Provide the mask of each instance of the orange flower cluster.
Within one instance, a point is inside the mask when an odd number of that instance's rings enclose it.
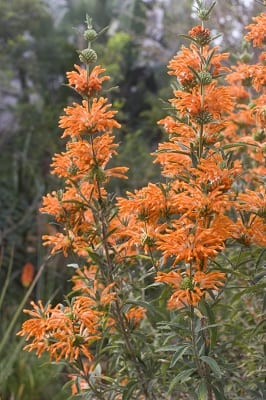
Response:
[[[87,297],[77,297],[70,306],[66,307],[60,304],[54,307],[49,305],[45,308],[40,300],[37,304],[31,302],[33,310],[25,310],[26,313],[33,317],[24,322],[21,331],[17,334],[21,336],[26,336],[26,340],[32,339],[31,344],[26,345],[24,349],[30,351],[34,350],[39,357],[45,352],[49,353],[52,360],[58,361],[63,358],[72,362],[78,359],[78,357],[83,356],[91,360],[92,356],[89,350],[90,344],[99,338],[99,324],[101,314],[96,310],[92,309],[93,302]]]
[[[64,110],[66,114],[60,118],[59,126],[65,129],[62,137],[70,136],[72,141],[66,144],[66,151],[53,156],[52,173],[67,180],[64,191],[53,192],[44,197],[41,212],[53,215],[55,219],[62,227],[62,231],[52,235],[44,235],[45,244],[52,247],[52,254],[60,250],[67,256],[70,250],[81,256],[88,256],[88,246],[96,246],[101,241],[99,229],[96,228],[98,224],[92,211],[92,203],[106,197],[104,186],[112,176],[125,178],[126,167],[107,168],[107,165],[111,157],[116,154],[117,144],[114,143],[113,128],[119,128],[120,124],[113,118],[117,111],[109,110],[111,106],[106,98],[100,97],[91,98],[92,95],[96,96],[101,87],[102,82],[109,79],[108,75],[99,77],[105,70],[99,66],[94,67],[90,73],[85,69],[75,66],[78,72],[73,71],[68,73],[69,85],[74,87],[83,97],[82,105],[75,103]]]
[[[156,281],[166,283],[173,287],[175,291],[168,301],[168,309],[174,309],[179,308],[190,305],[197,306],[197,305],[207,289],[215,290],[219,290],[219,287],[223,285],[223,281],[225,278],[225,274],[220,272],[213,272],[205,273],[201,271],[196,271],[193,277],[188,276],[182,276],[180,271],[172,271],[168,273],[159,272],[156,278]]]
[[[93,342],[102,340],[103,332],[112,331],[123,328],[134,330],[145,317],[145,310],[141,307],[134,307],[124,312],[120,311],[119,318],[114,313],[114,304],[119,303],[118,286],[114,279],[110,262],[111,252],[113,259],[121,257],[115,249],[117,238],[113,230],[117,223],[114,214],[108,215],[108,198],[105,186],[111,177],[126,178],[127,167],[108,168],[108,163],[112,156],[117,155],[117,146],[114,142],[113,128],[119,128],[120,124],[114,118],[116,111],[110,110],[111,106],[106,98],[97,95],[108,76],[98,76],[106,70],[97,65],[90,71],[75,65],[77,71],[67,72],[69,85],[75,89],[83,98],[82,104],[75,103],[65,109],[65,115],[60,118],[59,126],[64,129],[63,138],[67,137],[71,140],[66,144],[66,151],[53,156],[52,173],[65,180],[63,189],[47,194],[44,198],[41,212],[52,215],[59,230],[55,229],[43,237],[44,245],[49,246],[52,254],[61,251],[66,257],[71,252],[82,258],[82,262],[91,265],[77,269],[73,279],[73,291],[76,295],[67,306],[61,305],[44,307],[40,301],[37,305],[32,301],[32,310],[24,310],[32,317],[24,323],[19,334],[32,342],[24,348],[29,351],[35,350],[39,357],[45,352],[49,353],[52,360],[58,361],[63,358],[75,366],[83,358],[92,362],[94,355],[90,348]],[[80,371],[80,378],[84,388],[87,388],[84,371]],[[98,264],[93,261],[96,256],[100,260]]]
[[[225,274],[221,272],[212,270],[212,261],[225,249],[227,240],[234,239],[246,245],[256,244],[261,246],[265,244],[265,213],[264,194],[249,190],[244,194],[237,195],[234,190],[235,181],[243,174],[242,163],[236,158],[233,162],[222,146],[228,145],[228,133],[232,127],[231,117],[233,113],[235,93],[230,86],[222,86],[216,81],[221,72],[230,72],[229,68],[222,65],[228,54],[217,54],[218,47],[211,48],[209,44],[211,40],[210,31],[198,25],[188,33],[193,43],[188,48],[184,47],[169,63],[169,74],[175,76],[179,86],[170,102],[172,109],[171,115],[159,121],[169,135],[169,142],[159,144],[154,161],[161,164],[163,174],[168,180],[167,184],[151,184],[133,193],[127,193],[128,198],[118,198],[119,216],[124,225],[118,233],[124,239],[120,249],[130,248],[131,254],[137,254],[143,250],[155,260],[158,253],[162,256],[160,262],[152,262],[157,271],[156,282],[169,284],[174,291],[168,303],[168,309],[174,309],[189,305],[197,306],[202,297],[208,296],[209,290],[218,290],[224,284]],[[243,213],[252,213],[249,222],[244,223]],[[264,84],[257,75],[257,83],[259,89]],[[250,119],[255,111],[250,110]],[[229,77],[235,80],[233,72]]]
[[[266,43],[266,13],[262,13],[258,16],[253,18],[254,24],[250,24],[245,28],[250,31],[245,37],[246,40],[252,40],[254,46],[260,47],[262,48]]]
[[[258,63],[251,65],[245,64],[242,62],[238,62],[237,66],[233,67],[233,72],[227,76],[227,80],[230,84],[229,88],[231,92],[236,98],[236,105],[231,114],[230,122],[223,133],[227,141],[232,143],[240,141],[247,144],[245,155],[240,150],[239,157],[244,161],[245,171],[245,180],[255,189],[254,184],[260,186],[262,183],[262,178],[266,173],[265,161],[266,141],[266,110],[265,106],[266,102],[266,64],[265,66],[266,54],[264,50],[258,57]],[[245,38],[247,40],[253,40],[253,45],[262,48],[265,46],[265,39],[266,13],[262,14],[254,18],[255,24],[251,24],[246,27],[249,31]]]
[[[105,81],[110,79],[110,77],[105,75],[101,77],[99,75],[105,72],[105,69],[100,66],[95,66],[91,72],[87,80],[88,74],[87,70],[75,64],[74,66],[77,71],[71,71],[66,73],[69,83],[69,85],[74,88],[77,92],[81,94],[89,97],[93,96],[102,89],[102,83]]]

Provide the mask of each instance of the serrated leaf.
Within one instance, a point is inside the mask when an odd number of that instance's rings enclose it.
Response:
[[[222,377],[222,373],[219,366],[215,360],[211,357],[207,356],[201,356],[200,359],[206,363],[206,365],[207,363],[217,378],[221,378]]]

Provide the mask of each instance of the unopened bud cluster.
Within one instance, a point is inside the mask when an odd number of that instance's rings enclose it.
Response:
[[[97,53],[91,47],[91,43],[97,38],[98,34],[93,28],[91,19],[87,16],[86,20],[87,24],[87,31],[86,29],[83,36],[88,43],[88,47],[85,49],[79,52],[79,57],[81,61],[82,62],[87,65],[94,63],[97,61]]]

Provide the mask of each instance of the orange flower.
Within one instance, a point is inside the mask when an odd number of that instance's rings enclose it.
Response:
[[[166,192],[164,193],[162,188],[154,184],[149,183],[147,187],[143,187],[143,188],[139,190],[135,190],[134,194],[130,192],[126,192],[129,199],[123,198],[118,198],[118,205],[120,212],[121,217],[124,213],[127,215],[131,213],[135,214],[139,220],[155,223],[159,218],[164,216],[168,211],[168,207],[171,204],[168,204]]]
[[[262,94],[259,98],[254,100],[255,107],[252,110],[252,114],[254,117],[257,128],[265,129],[266,125],[266,93],[264,94]]]
[[[186,125],[177,121],[172,117],[168,116],[163,119],[158,121],[158,124],[163,126],[167,133],[171,134],[170,138],[169,138],[171,141],[178,140],[179,137],[182,137],[183,142],[185,137],[186,139],[187,137],[189,143],[191,139],[195,139],[196,135],[196,133],[191,126]]]
[[[85,140],[81,140],[74,142],[67,143],[67,151],[60,154],[54,154],[52,166],[52,173],[62,177],[68,178],[69,177],[73,180],[78,180],[90,175],[95,169],[96,163],[99,169],[100,168],[104,169],[112,156],[117,154],[116,149],[118,145],[113,142],[114,137],[106,133],[102,135],[98,136],[93,139],[93,146]],[[125,178],[124,173],[129,169],[125,167],[118,167],[106,170],[105,169],[106,176],[115,176]]]
[[[92,303],[95,307],[98,305],[100,306],[107,305],[116,300],[117,297],[116,292],[112,291],[116,283],[111,283],[105,286],[97,280],[97,267],[93,265],[90,268],[84,267],[83,270],[79,269],[77,270],[76,275],[73,276],[72,281],[74,282],[73,291],[78,291],[87,295],[91,299]]]
[[[89,74],[86,69],[82,68],[78,65],[75,64],[74,66],[77,71],[71,71],[66,74],[70,85],[74,87],[76,91],[77,91],[81,94],[85,95],[89,97],[93,96],[96,92],[100,91],[102,87],[102,82],[110,79],[110,77],[108,76],[99,77],[100,74],[107,71],[99,65],[94,67]]]
[[[224,285],[225,274],[220,272],[214,271],[206,273],[200,271],[196,271],[194,275],[190,276],[189,272],[187,270],[187,276],[183,276],[180,271],[170,271],[169,273],[159,272],[154,280],[157,282],[162,282],[168,284],[173,287],[174,291],[167,303],[167,309],[178,309],[188,305],[197,306],[199,302],[203,296],[208,295],[208,290],[218,290],[220,286]]]
[[[154,163],[160,163],[163,167],[162,171],[162,175],[167,176],[165,177],[173,178],[185,172],[183,171],[188,171],[192,164],[191,158],[189,154],[186,155],[184,151],[183,146],[177,143],[167,142],[163,143],[159,143],[158,148],[158,152],[154,153],[155,157]]]
[[[238,65],[232,68],[236,71],[227,76],[227,80],[232,84],[237,84],[239,80],[243,86],[248,87],[252,85],[256,90],[256,91],[260,91],[266,84],[266,76],[265,78],[266,70],[266,66],[262,65],[248,65],[238,62]],[[247,97],[247,91],[245,95],[241,97]]]
[[[51,253],[52,254],[56,253],[57,251],[62,250],[65,257],[68,255],[68,252],[71,248],[73,237],[72,238],[68,235],[64,235],[64,234],[59,232],[54,235],[43,235],[42,238],[44,242],[43,245],[46,246],[52,246]]]
[[[131,307],[130,310],[125,313],[126,317],[130,322],[133,326],[134,328],[139,325],[140,321],[144,319],[147,310],[145,308],[141,307]]]
[[[220,120],[223,113],[229,113],[233,109],[233,104],[231,96],[230,91],[227,87],[216,87],[216,82],[211,82],[205,89],[204,95],[201,94],[198,87],[192,89],[191,93],[187,93],[179,90],[174,91],[175,96],[176,98],[170,100],[182,117],[189,115],[195,118],[196,122],[200,123],[202,118],[202,120],[205,124],[209,122],[213,119]]]
[[[92,360],[93,356],[89,350],[89,345],[99,338],[98,326],[100,321],[101,313],[89,308],[91,303],[89,298],[79,297],[73,300],[71,307],[65,307],[60,304],[53,308],[49,305],[45,308],[40,301],[38,304],[31,302],[33,310],[25,310],[23,311],[33,317],[23,323],[22,328],[18,335],[22,336],[26,336],[26,340],[32,339],[31,344],[26,345],[24,349],[30,351],[34,350],[39,357],[45,352],[49,352],[51,360],[59,361],[63,358],[72,362],[80,356],[85,356],[88,360]]]
[[[173,264],[175,265],[181,260],[188,262],[200,260],[204,260],[208,258],[214,258],[224,248],[226,239],[231,236],[231,224],[229,219],[223,216],[215,216],[210,227],[206,228],[196,225],[188,218],[181,218],[180,221],[173,221],[171,225],[171,229],[167,229],[165,233],[157,235],[157,248],[163,252],[164,259],[170,258],[173,259]]]
[[[65,130],[62,136],[62,138],[67,136],[78,137],[83,134],[87,133],[89,134],[93,134],[97,132],[111,132],[113,127],[119,128],[120,124],[112,118],[118,111],[108,111],[112,104],[106,104],[108,99],[101,97],[98,99],[94,98],[90,108],[88,101],[84,100],[82,101],[82,105],[76,104],[78,103],[73,103],[73,106],[66,107],[64,110],[66,115],[60,117],[59,126]]]
[[[228,58],[229,54],[228,53],[214,54],[214,52],[220,48],[217,46],[210,49],[208,45],[203,48],[203,53],[199,54],[198,48],[192,43],[189,48],[182,46],[181,51],[170,60],[168,67],[169,71],[169,75],[173,75],[177,77],[184,90],[189,89],[198,84],[195,77],[190,68],[190,67],[197,72],[201,71],[202,65],[202,58],[207,59],[208,57],[209,61],[208,70],[213,78],[214,78],[223,71],[227,72],[231,70],[228,67],[222,66],[221,61]]]
[[[249,190],[247,189],[245,193],[240,193],[238,196],[239,205],[238,209],[242,210],[256,214],[261,217],[262,217],[266,218],[266,191],[264,187],[260,187],[262,188],[259,188],[255,191]]]
[[[265,45],[266,41],[266,13],[261,13],[260,15],[252,18],[255,23],[247,25],[246,29],[250,31],[244,38],[248,41],[253,40],[253,46],[261,47],[261,48]]]
[[[34,275],[34,267],[32,263],[28,262],[23,266],[23,268],[21,274],[21,282],[23,286],[23,287],[28,288],[31,283],[33,279]]]
[[[194,27],[188,32],[188,35],[192,37],[200,46],[204,46],[208,44],[211,40],[211,37],[210,30],[206,28],[204,28],[200,25],[198,25]]]
[[[266,225],[264,219],[254,215],[250,215],[245,218],[238,218],[236,222],[233,227],[232,237],[239,242],[245,245],[245,246],[249,246],[253,244],[260,246],[266,246]]]
[[[59,199],[58,193],[55,191],[54,190],[51,194],[49,193],[45,196],[43,198],[43,207],[39,208],[42,213],[47,213],[51,215],[54,215],[58,217],[62,214],[63,210],[62,204]]]

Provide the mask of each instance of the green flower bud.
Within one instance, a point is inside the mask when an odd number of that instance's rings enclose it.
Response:
[[[200,111],[195,117],[196,122],[199,124],[206,124],[212,122],[213,120],[212,114],[208,111],[207,110],[203,111]]]
[[[97,32],[93,29],[89,29],[85,31],[84,34],[84,38],[89,42],[91,42],[96,39],[97,35],[98,36]]]
[[[72,176],[74,176],[78,173],[79,169],[74,163],[71,163],[71,164],[68,169],[69,174]]]
[[[194,288],[194,286],[191,278],[187,277],[186,277],[182,279],[181,286],[180,284],[181,289],[186,290],[186,289],[193,290]]]
[[[92,49],[89,48],[82,50],[79,55],[80,60],[84,63],[87,64],[95,63],[97,60],[97,53]]]
[[[212,81],[212,76],[209,72],[205,71],[201,71],[197,74],[199,75],[200,83],[203,85],[207,85],[211,83]]]

